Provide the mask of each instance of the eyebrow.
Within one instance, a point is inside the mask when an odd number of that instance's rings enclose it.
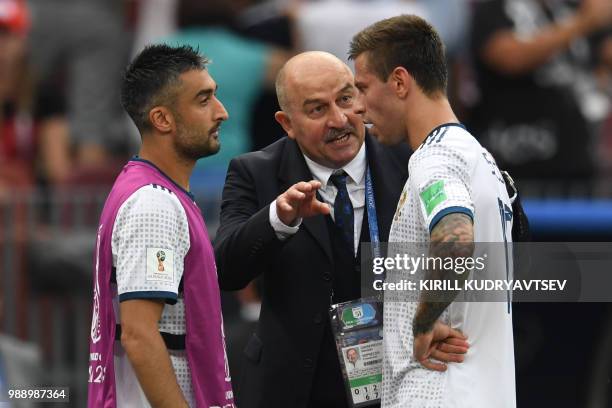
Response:
[[[341,93],[345,92],[349,90],[352,90],[355,86],[353,84],[347,83],[340,91],[339,93]]]
[[[310,104],[320,103],[324,103],[323,102],[321,99],[318,99],[314,98],[316,99],[306,99],[303,104],[303,106],[306,106]]]
[[[218,86],[214,86],[216,87],[214,89],[208,88],[210,89],[203,89],[198,92],[195,96],[195,99],[197,99],[201,97],[208,97],[218,90]]]
[[[306,106],[310,104],[319,103],[324,103],[321,99],[315,98],[311,99],[306,99],[303,104],[303,106]],[[337,93],[343,93],[354,88],[354,84],[348,83]]]

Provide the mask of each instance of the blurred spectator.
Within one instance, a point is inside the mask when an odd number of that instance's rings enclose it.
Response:
[[[229,120],[223,126],[220,152],[204,161],[198,161],[192,180],[192,187],[195,191],[204,184],[211,184],[209,175],[215,176],[219,193],[230,159],[252,149],[252,138],[249,133],[252,109],[261,89],[265,87],[273,87],[277,73],[289,56],[287,52],[260,42],[243,38],[233,30],[236,15],[245,7],[249,5],[250,0],[211,0],[203,2],[198,0],[183,0],[179,2],[178,15],[179,31],[165,40],[171,44],[188,44],[198,48],[213,61],[208,68],[218,85],[218,96],[229,112]],[[201,175],[207,176],[206,181],[198,181]]]
[[[124,0],[30,0],[32,11],[32,45],[32,62],[38,79],[44,84],[61,77],[67,104],[70,143],[74,153],[74,160],[68,160],[70,172],[76,168],[105,168],[114,154],[125,151],[126,145],[126,122],[119,103],[118,88],[121,72],[127,60],[130,38],[124,26]]]
[[[348,63],[348,47],[353,35],[365,27],[382,19],[401,14],[416,14],[429,20],[439,32],[447,50],[447,55],[452,56],[463,46],[467,29],[468,17],[467,5],[465,0],[373,0],[369,1],[347,0],[328,0],[324,1],[301,2],[294,12],[295,16],[298,42],[301,50],[320,50],[329,52]]]
[[[601,173],[600,183],[598,184],[599,195],[612,196],[612,156],[612,108],[600,127],[599,138],[596,149],[598,162]],[[608,101],[612,103],[612,29],[599,38],[595,43],[596,54],[595,55],[595,73],[600,90],[607,96]]]
[[[289,52],[294,52],[296,48],[295,31],[294,21],[287,9],[286,0],[268,0],[266,1],[254,1],[237,16],[237,28],[239,32],[249,38],[261,41]],[[254,109],[251,113],[251,133],[253,145],[253,150],[259,150],[279,139],[285,135],[284,131],[274,118],[275,113],[280,110],[274,88],[264,88],[254,104]]]
[[[612,98],[612,29],[597,41],[596,46],[595,69],[596,76],[600,87],[606,94],[610,98]]]
[[[349,41],[358,30],[382,18],[403,13],[414,13],[427,16],[441,34],[447,47],[447,55],[453,58],[458,51],[465,47],[469,13],[467,0],[369,0],[267,0],[263,1],[251,1],[249,7],[243,8],[237,18],[237,28],[245,35],[288,50],[322,50],[330,52],[351,65],[351,61],[346,61]],[[266,146],[282,137],[284,133],[273,117],[279,109],[274,92],[264,92],[257,100],[252,124],[253,148],[258,149]],[[344,18],[338,19],[339,14]]]
[[[584,0],[576,7],[575,2],[560,0],[491,0],[476,2],[472,27],[472,42],[480,99],[472,114],[470,126],[497,158],[501,168],[509,169],[516,178],[566,178],[583,180],[593,174],[591,151],[595,127],[605,116],[609,109],[608,101],[597,88],[592,74],[589,44],[584,38],[612,23],[612,2],[608,0]]]
[[[459,57],[463,56],[467,51],[470,10],[468,0],[322,0],[318,1],[301,1],[290,13],[295,23],[295,33],[297,48],[301,50],[322,50],[332,53],[352,67],[354,62],[347,60],[350,40],[358,31],[379,20],[401,14],[415,14],[425,18],[435,27],[445,45],[449,68],[449,79],[448,92],[450,100],[456,108],[456,112],[461,112],[462,106],[455,104],[458,84],[455,79],[462,76],[455,71],[463,66],[456,63]]]
[[[36,179],[54,182],[66,175],[68,171],[65,162],[67,151],[67,130],[62,101],[49,102],[47,89],[35,89],[32,69],[28,62],[28,46],[27,35],[30,24],[29,14],[25,1],[19,0],[0,0],[0,163],[0,197],[16,187],[30,186]]]
[[[137,13],[134,32],[134,41],[132,45],[132,56],[134,56],[152,41],[164,37],[171,35],[177,29],[177,12],[178,0],[139,0],[136,15]]]

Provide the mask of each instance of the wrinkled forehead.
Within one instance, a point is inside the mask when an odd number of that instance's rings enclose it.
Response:
[[[354,88],[354,78],[352,73],[348,67],[342,64],[324,64],[320,65],[309,65],[296,68],[290,77],[288,82],[288,91],[291,98],[300,105],[303,100],[310,99],[314,97],[332,97],[342,92],[347,88]]]

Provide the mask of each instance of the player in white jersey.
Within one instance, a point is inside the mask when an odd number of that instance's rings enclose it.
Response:
[[[389,241],[400,243],[428,243],[428,257],[477,258],[479,249],[475,242],[499,243],[488,249],[494,253],[505,250],[506,244],[511,241],[512,211],[504,180],[492,157],[458,121],[446,97],[447,73],[443,45],[432,26],[419,17],[404,15],[381,21],[365,29],[352,39],[350,55],[355,61],[357,87],[361,90],[366,106],[366,120],[373,125],[371,130],[384,144],[408,143],[414,151],[409,163],[409,179],[404,188],[391,229]],[[516,407],[512,321],[510,305],[503,302],[452,302],[453,298],[436,297],[438,292],[421,293],[417,301],[397,301],[398,293],[393,293],[393,300],[384,303],[383,407]],[[487,263],[486,274],[507,274],[510,270],[506,256],[492,256]],[[469,352],[448,365],[436,361],[436,353],[468,351],[464,332],[469,338]],[[462,281],[468,274],[437,270],[425,272],[427,277]],[[400,294],[399,299],[408,299],[408,293]],[[385,293],[385,300],[391,299],[390,293]]]

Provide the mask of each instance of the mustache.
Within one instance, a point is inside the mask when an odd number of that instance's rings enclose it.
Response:
[[[324,142],[330,142],[348,133],[351,133],[356,134],[356,129],[353,125],[348,124],[342,128],[333,128],[328,130],[324,138]]]

